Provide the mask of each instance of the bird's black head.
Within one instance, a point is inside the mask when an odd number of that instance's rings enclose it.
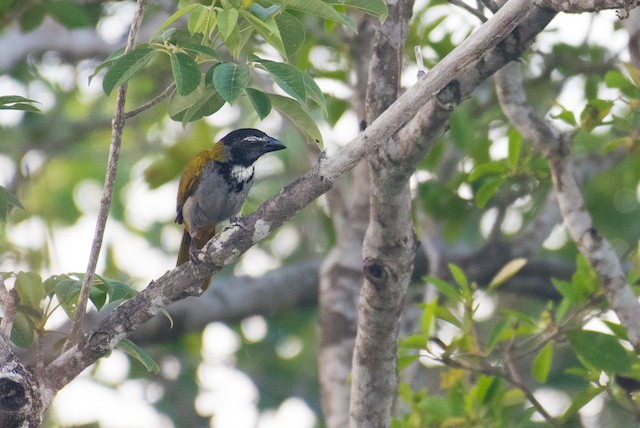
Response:
[[[243,128],[231,132],[219,141],[224,145],[227,157],[227,162],[248,166],[253,164],[259,157],[269,152],[281,150],[286,148],[280,141],[275,138],[269,136],[260,130],[249,128]]]

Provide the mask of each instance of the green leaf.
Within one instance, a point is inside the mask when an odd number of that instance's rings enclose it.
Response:
[[[501,269],[491,281],[488,286],[488,290],[492,290],[496,288],[500,285],[507,281],[519,272],[527,263],[527,259],[523,258],[518,258],[512,260],[502,267]]]
[[[546,382],[550,371],[553,357],[553,342],[548,342],[540,351],[533,361],[531,371],[532,376],[537,382],[542,384]]]
[[[33,342],[35,335],[35,331],[34,326],[30,318],[22,312],[18,312],[14,317],[10,340],[17,346],[24,349],[28,348]]]
[[[474,167],[474,168],[468,177],[468,182],[475,182],[480,178],[486,175],[503,175],[508,172],[508,168],[504,161],[491,161],[489,162],[482,163]]]
[[[383,0],[329,0],[328,3],[336,5],[345,5],[345,6],[363,11],[365,13],[378,18],[381,24],[385,21],[388,15],[388,12],[386,4]]]
[[[423,334],[430,336],[433,334],[433,328],[435,316],[435,309],[438,304],[438,299],[434,299],[427,304],[421,305],[423,310],[421,315],[420,322],[420,329]]]
[[[50,16],[67,28],[72,29],[92,26],[92,23],[90,17],[84,8],[72,2],[64,1],[51,1],[44,4],[44,6]]]
[[[182,96],[175,92],[171,97],[169,101],[168,112],[172,120],[179,121],[184,124],[212,114],[219,110],[225,104],[225,100],[221,97],[213,87],[208,88],[204,81],[192,92],[186,96]]]
[[[345,18],[330,5],[320,0],[274,0],[273,3],[282,5],[286,8],[302,11],[303,13],[318,16],[322,18],[348,26],[352,25],[351,23],[344,19]],[[357,29],[350,27],[354,31]]]
[[[39,7],[31,7],[26,9],[24,13],[20,17],[20,30],[25,33],[33,30],[42,24],[43,20],[46,15],[46,9],[43,7]]]
[[[523,139],[520,133],[513,129],[509,134],[508,147],[508,156],[507,161],[510,168],[515,169],[518,165],[520,158],[522,146],[522,141]]]
[[[461,294],[459,289],[455,287],[451,284],[439,278],[431,276],[425,276],[424,281],[428,282],[434,285],[440,294],[444,295],[450,299],[454,302],[457,302],[461,300]]]
[[[155,34],[158,35],[176,21],[188,13],[192,11],[197,8],[207,8],[200,4],[191,4],[183,8],[180,8],[172,15],[156,30]]]
[[[15,286],[21,304],[37,310],[39,310],[41,304],[46,294],[44,286],[41,278],[37,273],[31,272],[19,272],[16,277]]]
[[[630,98],[638,98],[640,93],[638,86],[631,80],[624,75],[618,70],[612,70],[607,72],[604,79],[606,86],[610,88],[616,88],[620,90],[624,95]]]
[[[267,94],[273,107],[286,117],[291,120],[305,139],[315,142],[321,149],[323,145],[322,135],[316,124],[310,116],[303,110],[298,102],[290,98],[274,94]]]
[[[617,337],[622,340],[627,340],[628,342],[628,335],[625,329],[621,324],[614,322],[606,320],[602,320],[612,332]]]
[[[227,40],[232,33],[235,28],[237,24],[239,14],[237,9],[224,9],[219,12],[216,19],[216,24],[224,40]]]
[[[210,38],[215,28],[216,16],[209,7],[200,4],[196,4],[196,9],[190,14],[187,27],[190,34],[193,35],[197,33],[201,33],[204,34],[206,39]]]
[[[39,112],[40,110],[36,107],[31,104],[40,102],[20,96],[13,95],[11,96],[0,96],[0,110],[18,110],[34,112]]]
[[[287,54],[280,32],[275,20],[273,18],[269,18],[265,21],[260,20],[259,18],[246,11],[239,11],[246,20],[254,29],[257,33],[265,39],[265,41],[278,51],[286,60]]]
[[[261,120],[265,118],[270,112],[272,107],[268,96],[263,92],[259,90],[252,88],[246,88],[245,90],[256,112]]]
[[[574,127],[577,126],[577,121],[575,116],[573,112],[569,110],[558,104],[556,104],[560,107],[561,111],[561,112],[556,115],[551,115],[552,118],[561,120],[569,125]]]
[[[19,201],[9,190],[2,186],[0,186],[0,221],[5,221],[10,207],[21,208],[19,209],[25,210]]]
[[[614,104],[613,101],[607,100],[594,99],[589,101],[581,113],[580,117],[582,129],[588,132],[592,131],[597,126],[601,125],[604,119],[609,113]]]
[[[72,278],[68,276],[64,276],[64,278],[55,285],[54,291],[57,299],[62,307],[70,318],[74,317],[78,297],[80,292],[82,280],[80,279]]]
[[[156,53],[155,49],[145,46],[136,49],[120,57],[114,61],[105,75],[103,81],[103,89],[106,94],[110,95],[113,89],[125,83],[129,80],[142,68],[151,60]]]
[[[118,343],[117,347],[128,354],[132,357],[139,361],[149,372],[152,372],[157,375],[160,371],[159,365],[144,351],[138,346],[130,340],[125,338]]]
[[[171,51],[170,56],[172,72],[176,85],[177,90],[179,94],[184,96],[194,91],[200,83],[201,77],[200,67],[190,55],[182,52],[172,53]]]
[[[221,58],[217,51],[212,48],[208,46],[194,43],[194,44],[181,45],[180,47],[183,49],[194,53],[205,59],[211,59],[217,62],[222,62]]]
[[[476,191],[475,198],[476,205],[480,208],[484,208],[493,195],[496,193],[503,183],[504,181],[504,177],[491,177],[486,179],[486,180],[478,190]]]
[[[261,65],[271,74],[278,86],[302,104],[306,104],[306,92],[303,74],[295,67],[288,64],[266,60],[255,56],[251,58]]]
[[[238,58],[244,47],[252,35],[254,31],[253,26],[246,22],[247,21],[243,21],[238,25],[238,29],[230,34],[230,35],[225,41],[225,45],[233,57],[236,59]]]
[[[404,355],[398,356],[397,363],[397,370],[400,371],[404,370],[406,368],[415,362],[419,359],[420,355],[416,354],[413,354],[409,355]]]
[[[222,98],[231,104],[244,92],[249,80],[249,70],[247,66],[243,64],[226,63],[215,66],[212,78],[215,89]]]
[[[560,423],[563,425],[569,422],[569,420],[575,416],[581,408],[587,404],[597,396],[606,390],[607,386],[602,386],[596,387],[590,384],[586,388],[578,391],[573,398],[572,403],[570,406],[560,418]]]
[[[460,286],[462,290],[467,291],[469,290],[469,286],[467,277],[460,267],[452,263],[449,263],[448,266],[451,273],[456,283]]]
[[[302,74],[306,90],[307,97],[313,100],[318,106],[322,108],[326,117],[327,114],[327,109],[326,100],[323,93],[315,81],[307,72],[303,73]]]
[[[594,331],[582,330],[572,330],[566,332],[566,336],[569,341],[574,352],[579,356],[587,363],[597,369],[610,373],[623,374],[629,372],[631,365],[631,359],[616,337],[614,336]]]
[[[299,19],[287,12],[282,12],[274,17],[274,18],[279,30],[280,36],[286,52],[286,57],[290,58],[295,55],[304,43],[306,36],[304,28]]]

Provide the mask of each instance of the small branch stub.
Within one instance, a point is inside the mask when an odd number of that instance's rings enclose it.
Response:
[[[373,258],[369,258],[365,260],[364,267],[364,273],[367,280],[373,285],[377,288],[384,286],[389,280],[389,273],[383,262],[377,259]]]

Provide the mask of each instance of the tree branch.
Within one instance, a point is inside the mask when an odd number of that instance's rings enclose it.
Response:
[[[67,350],[78,341],[81,331],[82,322],[86,312],[86,308],[104,235],[105,229],[113,194],[123,130],[126,119],[124,109],[126,97],[127,85],[123,84],[119,88],[116,107],[112,124],[112,136],[107,167],[104,189],[100,205],[94,238],[91,249],[87,268],[83,280],[73,322],[63,350]],[[134,48],[136,38],[141,26],[142,20],[147,4],[147,0],[138,0],[136,8],[128,37],[125,54]]]
[[[541,6],[548,7],[558,12],[573,13],[596,12],[608,9],[623,9],[628,12],[631,9],[640,5],[640,0],[538,0]]]
[[[589,262],[602,283],[610,305],[627,331],[630,341],[636,349],[640,351],[640,305],[626,279],[617,257],[609,243],[594,227],[575,179],[573,163],[569,154],[568,139],[550,124],[539,118],[527,103],[518,63],[510,63],[496,74],[496,82],[500,102],[505,114],[514,124],[521,134],[531,141],[534,146],[546,156],[550,166],[555,190],[564,220],[572,238],[576,243],[580,251]]]

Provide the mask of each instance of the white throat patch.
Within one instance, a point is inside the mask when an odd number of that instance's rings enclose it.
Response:
[[[252,178],[254,171],[252,166],[248,167],[243,166],[239,165],[235,165],[231,168],[230,175],[231,177],[239,182],[246,182]]]

